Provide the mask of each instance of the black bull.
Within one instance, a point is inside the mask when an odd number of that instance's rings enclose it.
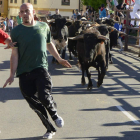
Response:
[[[81,66],[82,72],[82,77],[81,82],[83,86],[85,83],[85,79],[84,74],[85,70],[89,81],[87,90],[88,89],[92,89],[93,86],[91,78],[91,75],[89,71],[89,67],[95,67],[98,71],[98,78],[97,87],[100,87],[102,85],[104,77],[106,73],[106,68],[105,51],[105,47],[104,43],[103,43],[106,38],[100,38],[94,33],[88,33],[88,32],[83,35],[83,37],[84,38],[80,37],[73,38],[75,40],[77,40],[77,44],[76,48],[77,48],[79,62]],[[81,36],[82,36],[82,35],[78,35]]]
[[[68,30],[67,23],[72,21],[68,20],[64,19],[66,18],[62,18],[60,19],[52,19],[50,22],[51,30],[51,34],[53,39],[53,43],[54,43],[59,53],[61,53],[62,50],[62,58],[65,58],[66,44],[67,46],[68,36]],[[55,62],[56,61],[54,57],[53,56],[52,62]]]

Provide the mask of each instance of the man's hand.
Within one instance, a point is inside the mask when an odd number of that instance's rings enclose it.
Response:
[[[11,85],[14,80],[14,76],[10,76],[6,81],[3,87],[4,89],[6,87],[9,82],[9,85]]]
[[[72,67],[68,61],[61,58],[57,61],[60,63],[60,64],[66,67],[71,68]]]
[[[15,46],[17,42],[10,42],[7,47],[3,48],[5,49],[9,49],[13,47],[15,47]]]

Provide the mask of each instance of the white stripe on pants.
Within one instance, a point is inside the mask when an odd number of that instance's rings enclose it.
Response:
[[[140,19],[140,11],[137,10],[140,9],[140,5],[135,3],[133,10],[133,12],[130,12],[130,14],[131,18],[135,18]],[[131,24],[134,25],[134,21],[135,20],[131,21]],[[137,20],[136,25],[139,26],[139,21],[138,22]]]

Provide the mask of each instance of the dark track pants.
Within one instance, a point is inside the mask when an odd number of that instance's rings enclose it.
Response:
[[[51,123],[48,118],[47,111],[48,111],[50,115],[53,120],[57,119],[57,114],[56,103],[55,103],[51,94],[52,86],[51,78],[47,70],[43,68],[38,68],[28,73],[25,73],[19,76],[19,84],[21,92],[23,96],[26,100],[31,108],[35,111],[48,131],[51,131],[56,132],[56,130]]]

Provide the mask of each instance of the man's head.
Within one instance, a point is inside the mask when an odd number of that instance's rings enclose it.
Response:
[[[57,16],[59,13],[59,9],[56,9],[55,12]]]
[[[35,10],[34,12],[32,4],[28,3],[25,3],[21,5],[20,8],[20,16],[22,17],[23,23],[28,24],[26,23],[31,23],[34,19]]]

